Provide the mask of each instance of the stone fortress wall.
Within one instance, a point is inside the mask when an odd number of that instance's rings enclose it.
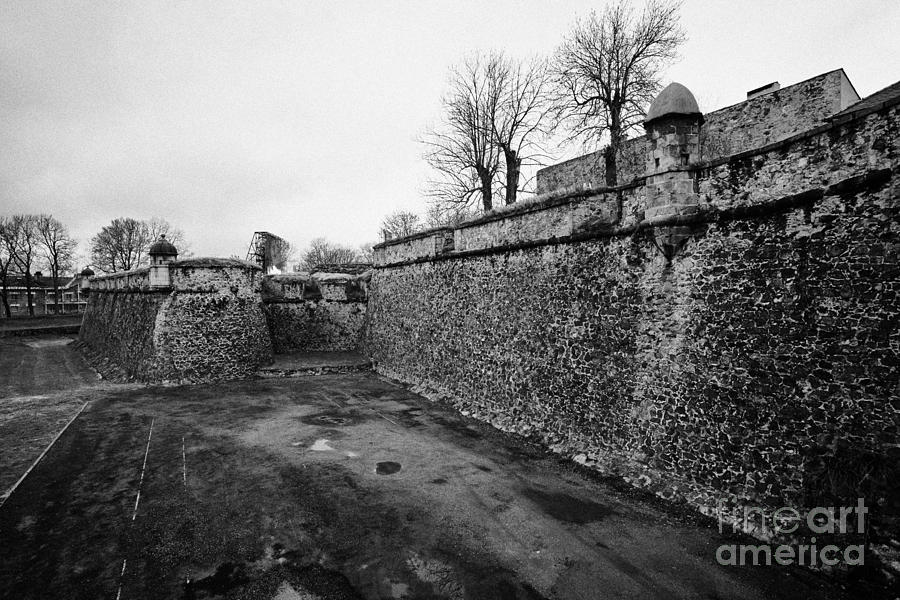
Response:
[[[641,144],[628,184],[603,188],[595,174],[565,166],[538,174],[546,192],[531,200],[500,208],[452,228],[431,230],[377,245],[372,273],[263,276],[257,266],[234,260],[196,259],[93,279],[80,340],[101,371],[125,380],[185,382],[249,377],[276,352],[365,350],[378,372],[456,406],[462,412],[532,438],[581,463],[619,475],[666,498],[681,498],[704,511],[725,507],[834,505],[862,494],[878,513],[874,527],[898,533],[900,465],[900,255],[897,169],[900,164],[900,92],[842,109],[855,94],[839,70],[706,116],[703,128],[692,114],[658,120]],[[734,153],[704,159],[703,147],[714,131],[724,132]]]
[[[193,383],[252,377],[261,366],[271,362],[273,353],[328,351],[358,351],[361,345],[366,312],[368,274],[320,273],[264,276],[259,266],[239,260],[206,258],[179,260],[162,265],[168,277],[163,286],[154,281],[150,267],[91,278],[91,292],[79,339],[92,363],[104,377],[115,380],[154,383]]]
[[[80,342],[94,365],[105,377],[116,380],[132,380],[154,383],[206,382],[246,377],[253,374],[260,365],[271,359],[272,347],[260,298],[260,289],[263,276],[258,266],[240,260],[224,259],[187,259],[167,263],[168,285],[151,285],[151,267],[91,278],[91,294],[80,332]]]
[[[280,353],[296,351],[356,351],[360,349],[366,316],[367,284],[368,275],[361,276],[341,273],[315,273],[311,275],[305,274],[276,275],[266,278],[263,288],[263,298],[265,310],[275,352]]]
[[[880,516],[876,525],[897,534],[900,511],[900,389],[900,243],[898,239],[898,165],[900,161],[900,106],[896,100],[829,119],[823,114],[800,124],[816,126],[755,149],[644,175],[617,189],[572,184],[459,225],[377,245],[376,266],[369,288],[366,348],[379,373],[409,383],[423,393],[450,402],[462,412],[535,439],[581,463],[616,473],[667,498],[678,497],[708,512],[723,500],[726,507],[834,505],[862,493]],[[786,132],[751,122],[752,139],[772,139]],[[813,87],[836,78],[832,73],[797,85]],[[730,107],[735,121],[757,109]],[[773,93],[746,104],[777,101]],[[841,102],[833,101],[826,111],[837,112]]]

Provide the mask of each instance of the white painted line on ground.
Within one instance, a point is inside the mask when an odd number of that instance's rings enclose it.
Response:
[[[78,418],[90,402],[86,402],[81,408],[66,424],[56,435],[50,443],[25,472],[6,493],[4,497],[0,501],[0,508],[4,504],[17,488],[41,461],[57,441],[73,422]]]
[[[183,436],[182,441],[182,446],[183,468],[183,482],[186,489],[186,466],[185,443],[185,439]]]
[[[140,500],[143,480],[144,478],[149,453],[149,449],[155,420],[155,418],[151,420],[142,468],[135,503],[131,520],[134,522],[136,517]],[[116,600],[120,600],[124,575],[126,569],[127,559],[123,559],[122,568],[120,574],[118,589],[117,591]]]
[[[126,569],[127,559],[123,559],[122,567],[120,573],[119,583],[117,591],[116,600],[120,600],[121,596],[122,585],[122,581]]]
[[[395,425],[399,427],[399,424],[391,419],[387,417],[379,411],[373,408],[369,407],[370,409],[382,418]]]
[[[151,423],[144,457],[142,469],[140,477],[138,489],[133,512],[132,521],[135,520],[139,504],[141,494],[143,478],[144,478],[149,451],[150,443],[155,419],[151,419]]]

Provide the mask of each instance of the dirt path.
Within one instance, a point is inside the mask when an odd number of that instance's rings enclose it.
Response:
[[[0,337],[0,500],[41,453],[58,432],[91,396],[91,390],[98,385],[98,378],[70,345],[74,338],[69,336],[31,336],[27,337]]]
[[[0,337],[0,400],[18,396],[34,396],[74,390],[97,383],[97,378],[95,374],[69,345],[76,338],[73,336],[31,336],[27,337]]]
[[[721,567],[715,561],[715,548],[726,540],[711,527],[624,486],[601,480],[583,470],[366,373],[175,388],[96,389],[90,406],[0,511],[0,597],[21,598],[379,598],[514,599],[565,598],[840,598],[840,591],[819,577],[800,570],[772,567]]]

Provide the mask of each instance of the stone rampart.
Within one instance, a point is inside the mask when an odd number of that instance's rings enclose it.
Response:
[[[897,236],[900,114],[896,104],[836,125],[824,125],[757,150],[655,175],[640,185],[539,199],[504,216],[496,212],[454,229],[455,246],[429,256],[400,240],[376,248],[376,269],[371,281],[366,347],[379,372],[453,404],[462,412],[534,438],[580,462],[614,472],[665,497],[679,497],[704,510],[751,505],[831,506],[863,496],[879,515],[874,531],[898,531],[900,458],[896,441],[900,434],[900,243]],[[662,193],[690,195],[690,209],[648,211],[647,198]],[[659,229],[678,226],[689,232],[678,251],[667,257],[658,244]]]
[[[231,259],[188,259],[168,263],[171,285],[163,288],[151,288],[147,268],[91,278],[91,292],[80,334],[80,340],[88,356],[103,375],[112,379],[148,382],[202,382],[246,377],[270,360],[272,351],[260,297],[261,270],[253,264]]]
[[[368,274],[356,275],[340,273],[299,274],[267,276],[263,290],[266,316],[275,352],[280,353],[296,351],[354,351],[360,348],[366,315],[366,309]]]

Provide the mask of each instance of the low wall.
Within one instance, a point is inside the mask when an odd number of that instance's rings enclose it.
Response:
[[[434,256],[418,256],[415,245],[398,240],[376,247],[376,269],[371,282],[366,347],[379,373],[408,383],[502,429],[531,436],[578,461],[622,476],[663,496],[682,498],[705,511],[751,505],[776,506],[854,505],[860,495],[874,508],[873,543],[885,549],[900,530],[900,389],[900,247],[896,235],[900,114],[896,105],[836,127],[822,128],[758,151],[690,168],[701,203],[691,215],[646,221],[647,188],[621,188],[538,207],[522,229],[493,214],[454,230],[455,239],[477,239],[477,247],[449,248]],[[671,261],[656,246],[654,230],[670,225],[689,226],[693,235]],[[575,210],[578,205],[604,207],[619,204],[617,220],[602,218]],[[559,214],[579,215],[566,232]],[[466,232],[479,226],[478,237]]]
[[[243,261],[224,259],[190,259],[169,263],[171,286],[160,289],[150,288],[147,269],[91,278],[91,291],[80,334],[80,341],[92,363],[106,377],[118,380],[136,380],[150,383],[167,382],[199,382],[241,378],[254,374],[259,366],[271,360],[271,346],[260,298],[261,273],[259,267]]]
[[[357,351],[361,345],[366,315],[366,307],[368,274],[361,275],[316,273],[312,275],[278,275],[267,277],[263,290],[267,322],[275,352],[281,353],[300,351]]]

